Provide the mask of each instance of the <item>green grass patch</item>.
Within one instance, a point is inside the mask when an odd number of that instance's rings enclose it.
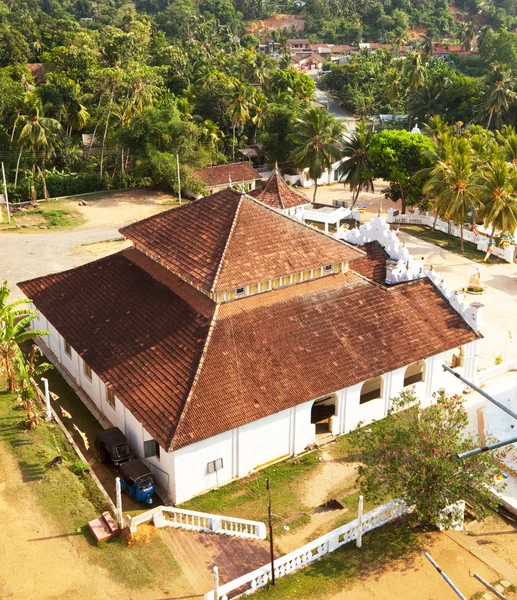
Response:
[[[267,500],[266,478],[270,477],[273,512],[285,518],[301,512],[307,512],[310,507],[301,506],[298,491],[302,485],[307,485],[307,479],[319,465],[319,452],[308,452],[293,459],[289,459],[266,468],[249,477],[231,483],[217,490],[213,490],[203,495],[197,497],[181,505],[187,509],[262,521],[267,520]]]
[[[93,562],[108,570],[113,579],[132,588],[161,585],[168,586],[181,571],[160,536],[156,535],[148,543],[128,548],[116,538],[102,544],[96,544],[86,524],[108,508],[102,495],[92,480],[77,463],[77,457],[56,424],[42,421],[36,430],[28,431],[19,425],[25,413],[16,404],[16,394],[0,393],[0,441],[9,447],[20,466],[25,488],[33,493],[43,510],[55,524],[56,534],[68,534],[77,551]],[[48,463],[56,456],[63,456],[63,464],[51,468]]]
[[[74,224],[74,217],[70,211],[65,209],[54,209],[41,208],[30,211],[26,214],[37,214],[42,215],[45,220],[47,225],[51,227],[66,227],[70,226]]]
[[[411,560],[423,552],[427,539],[426,533],[421,530],[413,528],[412,523],[409,519],[401,519],[366,534],[363,538],[362,549],[357,549],[354,543],[350,543],[331,553],[313,564],[290,575],[277,579],[275,587],[262,590],[259,594],[271,600],[307,599],[316,600],[327,598],[333,593],[346,592],[347,587],[360,577],[381,575],[392,561],[404,560],[404,570],[411,566]]]
[[[476,245],[468,241],[464,241],[464,252],[462,253],[460,247],[460,239],[453,236],[449,236],[443,232],[435,231],[430,227],[418,225],[402,225],[401,229],[413,236],[438,246],[444,249],[454,253],[460,254],[466,258],[478,263],[483,263],[485,253],[476,249]],[[492,254],[486,264],[504,263],[504,261]]]

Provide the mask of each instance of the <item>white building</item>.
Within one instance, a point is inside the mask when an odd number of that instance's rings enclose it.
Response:
[[[390,400],[408,385],[415,385],[425,403],[440,386],[456,392],[457,380],[444,374],[441,364],[445,361],[463,370],[467,377],[475,377],[478,334],[474,315],[469,326],[428,277],[389,287],[374,279],[384,256],[369,245],[368,253],[336,240],[229,188],[186,206],[156,215],[120,230],[135,246],[69,271],[24,282],[19,285],[41,314],[33,327],[51,332],[42,342],[50,359],[86,394],[99,412],[125,433],[137,455],[148,461],[157,478],[176,503],[299,452],[325,436],[342,434],[386,414]]]

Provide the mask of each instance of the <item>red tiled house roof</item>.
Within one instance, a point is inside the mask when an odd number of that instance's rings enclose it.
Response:
[[[385,284],[386,274],[386,260],[390,258],[388,254],[377,240],[358,247],[366,252],[366,256],[360,258],[354,261],[352,267],[353,271],[371,280],[381,284]]]
[[[261,179],[260,173],[253,168],[248,162],[238,162],[210,167],[198,170],[194,172],[194,176],[200,179],[208,187],[213,187],[228,184],[230,180],[234,183],[247,182]]]
[[[220,305],[200,373],[173,439],[172,448],[176,449],[366,380],[474,340],[478,336],[440,294],[430,280],[424,279],[391,288],[377,286],[349,272]]]
[[[135,250],[127,250],[76,269],[18,284],[23,291],[105,383],[111,384],[118,398],[166,450],[173,450],[204,439],[466,343],[478,337],[427,278],[386,289],[351,272],[329,276],[217,306]]]
[[[264,187],[251,190],[247,195],[255,198],[264,204],[280,210],[287,209],[306,204],[310,204],[310,200],[303,194],[288,186],[276,169],[275,171],[267,181]]]
[[[295,273],[332,263],[351,260],[362,256],[362,252],[315,229],[296,222],[253,199],[230,188],[221,191],[185,206],[159,214],[121,229],[121,233],[154,258],[186,280],[198,286],[207,293],[225,291]]]
[[[169,442],[183,408],[183,404],[194,379],[215,307],[207,298],[134,249],[129,249],[74,269],[18,284],[26,296],[33,299],[37,308],[104,382],[112,385],[117,396],[157,441],[165,447]]]

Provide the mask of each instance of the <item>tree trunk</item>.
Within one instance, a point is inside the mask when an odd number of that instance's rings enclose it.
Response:
[[[18,119],[20,115],[20,110],[19,112],[18,110],[16,119],[14,123],[13,128],[10,139],[10,144],[9,148],[11,149],[14,138],[15,133]]]
[[[489,117],[487,125],[487,129],[491,128],[490,127],[491,122],[494,110],[494,108],[492,107],[489,114]]]
[[[20,151],[18,157],[15,175],[15,179],[14,183],[15,187],[16,187],[18,179],[19,169],[23,148],[20,148]]]
[[[8,355],[9,349],[6,350],[8,351],[4,351],[4,359],[6,372],[8,383],[8,392],[15,392],[16,390],[14,373],[12,367],[11,362]]]
[[[316,177],[315,182],[315,188],[314,190],[312,202],[315,203],[316,197],[318,186],[318,181]]]
[[[401,193],[401,201],[402,205],[401,210],[401,214],[406,214],[406,198],[403,190],[401,186],[400,185]]]
[[[353,193],[352,200],[352,204],[350,208],[352,210],[357,202],[360,191],[360,186],[357,186]]]
[[[95,140],[96,133],[98,125],[99,124],[96,124],[94,130],[88,150],[88,157],[90,156],[93,144]]]
[[[464,225],[463,220],[462,218],[460,225],[460,249],[461,253],[464,253],[464,242],[463,231]]]
[[[36,208],[37,204],[37,194],[35,185],[36,171],[36,167],[34,162],[33,165],[31,183],[31,193],[32,191],[31,200],[31,206]]]
[[[232,161],[235,162],[235,135],[236,127],[234,123],[232,130],[233,129],[232,148]]]
[[[114,90],[113,89],[110,98],[110,102],[107,115],[105,128],[103,136],[101,151],[100,166],[100,176],[102,179],[103,173],[103,167],[104,155],[105,145],[111,112],[112,103],[113,103]]]

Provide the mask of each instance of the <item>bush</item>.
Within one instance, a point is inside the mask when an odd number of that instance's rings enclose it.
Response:
[[[70,471],[76,475],[76,476],[81,477],[90,470],[90,465],[86,464],[80,460],[76,460],[74,461],[68,465]]]

